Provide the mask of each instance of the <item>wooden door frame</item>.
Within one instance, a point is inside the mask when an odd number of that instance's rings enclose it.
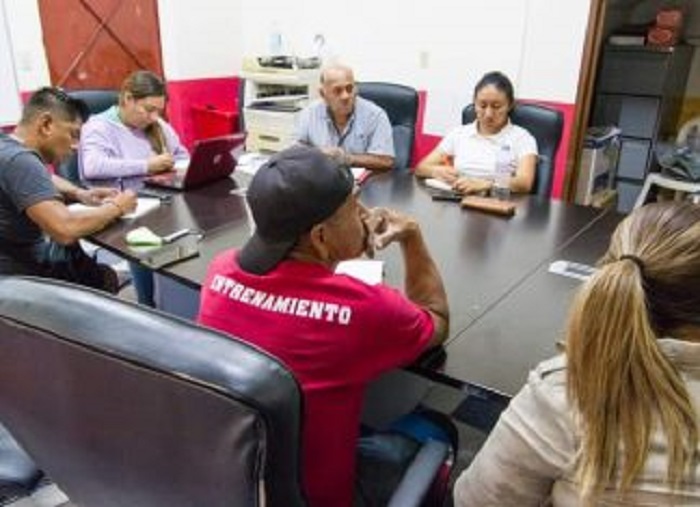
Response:
[[[574,120],[567,159],[563,192],[564,199],[569,202],[573,202],[575,197],[581,153],[592,106],[596,75],[603,41],[603,32],[608,0],[591,0],[588,21],[577,90]]]

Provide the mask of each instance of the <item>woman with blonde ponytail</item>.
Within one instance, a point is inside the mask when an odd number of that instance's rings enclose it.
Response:
[[[91,116],[82,128],[78,158],[81,177],[87,179],[118,178],[151,174],[172,170],[176,160],[189,158],[188,151],[182,145],[175,131],[162,117],[166,103],[166,88],[162,79],[150,71],[140,70],[129,75],[122,84],[118,104],[99,114]],[[153,277],[151,271],[132,263],[131,270],[138,301],[149,306],[155,306]]]
[[[687,203],[652,204],[636,210],[618,226],[594,276],[581,289],[573,304],[567,325],[565,354],[540,364],[530,375],[526,387],[513,399],[469,469],[462,474],[455,486],[455,506],[480,506],[677,505],[700,505],[700,476],[698,472],[698,404],[700,400],[700,206]]]

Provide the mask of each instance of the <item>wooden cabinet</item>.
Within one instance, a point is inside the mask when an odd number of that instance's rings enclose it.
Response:
[[[658,140],[674,139],[692,56],[693,46],[680,45],[671,48],[605,46],[597,81],[592,119],[592,126],[617,125],[621,130],[621,147],[616,169],[616,184],[618,191],[618,210],[626,212],[630,210],[653,163],[653,150]]]

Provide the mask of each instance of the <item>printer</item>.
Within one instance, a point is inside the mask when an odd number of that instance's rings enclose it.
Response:
[[[268,56],[266,57],[248,57],[243,59],[242,71],[241,75],[245,80],[243,102],[243,113],[246,132],[246,151],[267,152],[275,152],[285,149],[295,142],[294,134],[299,114],[308,103],[318,97],[320,77],[320,58],[302,58],[291,56]]]

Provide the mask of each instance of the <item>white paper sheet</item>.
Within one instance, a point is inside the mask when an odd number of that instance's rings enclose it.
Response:
[[[384,267],[384,262],[379,260],[367,259],[353,259],[338,263],[335,272],[337,274],[345,274],[358,279],[370,285],[375,285],[383,281]]]
[[[140,217],[153,210],[159,207],[161,202],[160,199],[154,198],[138,198],[137,202],[137,206],[135,210],[122,216],[121,219],[131,219]],[[94,208],[80,203],[73,203],[67,207],[72,211],[88,210]]]

